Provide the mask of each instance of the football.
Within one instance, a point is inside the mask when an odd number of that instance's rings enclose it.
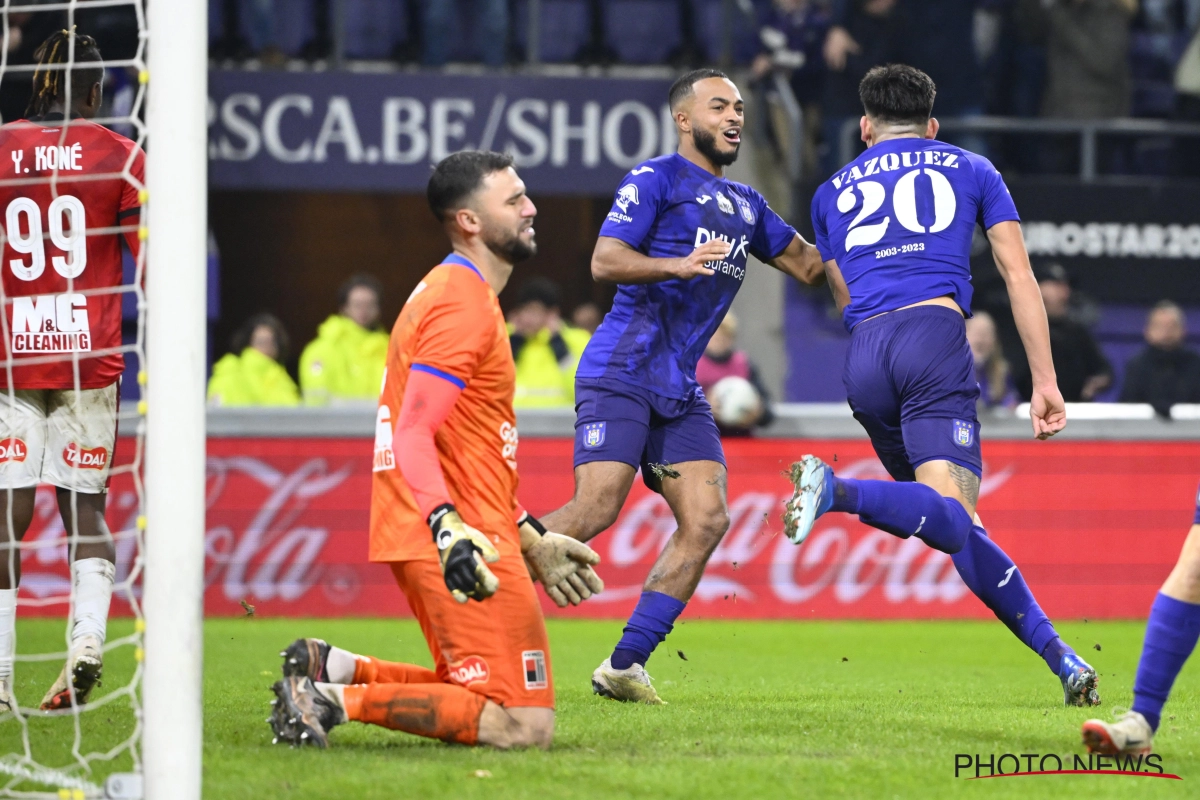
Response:
[[[762,404],[762,399],[758,392],[748,380],[735,376],[728,376],[718,381],[713,387],[709,399],[713,409],[715,419],[721,424],[728,427],[744,427],[750,425],[757,416]]]

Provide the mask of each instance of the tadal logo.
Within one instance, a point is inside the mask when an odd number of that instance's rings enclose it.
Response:
[[[449,672],[449,676],[452,681],[464,686],[477,682],[487,682],[490,677],[490,670],[487,661],[478,656],[469,656],[457,665],[451,665]]]
[[[0,463],[17,462],[23,462],[27,459],[28,451],[27,446],[23,440],[16,438],[10,438],[0,442]]]
[[[62,456],[65,463],[74,468],[102,470],[107,464],[108,454],[107,448],[101,447],[89,449],[83,448],[75,442],[71,442],[64,448]]]

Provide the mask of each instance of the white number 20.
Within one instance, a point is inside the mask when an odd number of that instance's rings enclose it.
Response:
[[[79,198],[69,195],[62,195],[52,201],[47,210],[49,237],[54,246],[70,255],[66,256],[52,256],[51,261],[55,272],[67,279],[77,278],[84,270],[87,263],[85,208]],[[28,265],[23,258],[11,259],[9,263],[14,275],[24,281],[34,281],[44,273],[46,258],[41,212],[37,204],[31,198],[19,197],[8,204],[5,215],[5,226],[8,243],[15,252],[32,257]],[[27,228],[27,233],[22,234],[22,227]]]
[[[907,230],[917,233],[937,233],[946,229],[953,221],[957,205],[954,190],[947,178],[937,170],[917,168],[907,172],[898,179],[893,190],[892,203],[897,222]],[[854,192],[856,187],[862,198],[862,207],[850,224],[845,242],[846,252],[857,246],[873,245],[881,240],[887,231],[891,217],[886,215],[881,222],[859,226],[859,223],[879,210],[886,200],[886,188],[876,181],[862,181],[842,191],[837,200],[838,210],[844,214],[852,211],[859,204]],[[917,214],[916,197],[916,178],[921,172],[928,176],[932,186],[934,206],[934,222],[927,228],[919,223]]]

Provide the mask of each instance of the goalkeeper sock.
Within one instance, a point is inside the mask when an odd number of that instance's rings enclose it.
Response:
[[[398,684],[405,683],[412,684],[435,683],[441,682],[434,671],[412,664],[383,661],[370,656],[354,656],[354,667],[350,680],[335,682],[351,684],[393,683]],[[335,680],[332,666],[333,650],[327,663],[327,670],[331,680]]]
[[[940,495],[935,489],[920,483],[846,479],[835,477],[832,510],[858,514],[862,522],[904,539],[915,535],[937,550],[952,554],[960,551],[972,525],[972,518],[957,500]]]
[[[337,683],[330,683],[314,682],[314,686],[321,694],[341,711],[341,715],[335,724],[342,724],[348,721],[345,709],[344,695],[343,690],[347,687],[343,684]]]
[[[473,745],[477,742],[480,718],[487,701],[485,697],[462,687],[446,683],[418,684],[358,684],[341,687],[342,703],[348,719],[458,744]]]
[[[325,662],[325,672],[329,682],[339,684],[346,684],[362,682],[355,679],[358,661],[361,657],[335,646],[331,646]]]
[[[85,636],[96,636],[102,644],[106,638],[106,627],[115,574],[114,563],[102,558],[88,558],[75,561],[72,566],[73,578],[74,608],[71,641],[76,642]]]
[[[0,684],[11,685],[16,640],[15,629],[17,602],[17,588],[0,590]]]
[[[610,658],[611,667],[620,670],[627,669],[636,663],[645,664],[654,650],[672,630],[675,621],[687,604],[664,593],[646,591],[642,593],[638,604],[623,631],[623,635]]]

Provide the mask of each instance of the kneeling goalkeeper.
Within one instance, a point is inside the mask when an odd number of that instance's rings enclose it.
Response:
[[[273,687],[277,697],[269,723],[279,740],[325,746],[331,727],[353,720],[455,743],[504,747],[550,746],[554,729],[554,692],[546,632],[531,573],[560,607],[580,603],[604,587],[592,568],[600,559],[587,545],[545,530],[517,503],[516,420],[512,405],[515,373],[510,344],[497,297],[516,263],[535,254],[534,207],[507,154],[462,151],[439,162],[426,189],[431,209],[447,230],[454,251],[419,282],[393,328],[377,420],[370,527],[370,560],[388,563],[420,624],[436,664],[436,670],[349,653],[317,639],[299,639],[283,652],[285,678]]]

